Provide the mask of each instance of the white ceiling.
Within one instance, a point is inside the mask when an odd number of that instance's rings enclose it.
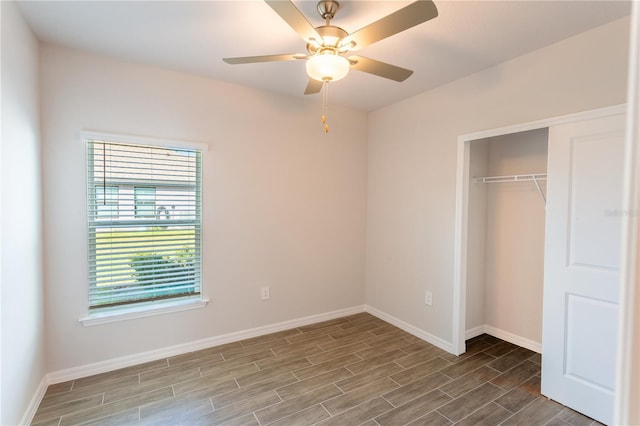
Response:
[[[303,61],[234,65],[223,63],[221,58],[286,53],[304,53],[305,43],[268,5],[259,0],[227,1],[22,1],[19,5],[27,21],[40,40],[83,50],[182,71],[302,98],[307,81]],[[355,71],[331,87],[330,102],[369,111],[374,110],[611,21],[631,13],[628,1],[466,1],[434,0],[440,14],[437,18],[360,50],[357,54],[415,70],[414,74],[403,84]],[[343,1],[340,12],[331,23],[352,32],[410,3],[406,1]],[[315,9],[316,1],[296,0],[296,4],[314,26],[324,24]]]

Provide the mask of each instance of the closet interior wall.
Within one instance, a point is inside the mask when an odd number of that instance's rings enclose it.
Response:
[[[548,129],[546,128],[472,141],[470,145],[470,174],[472,181],[469,188],[468,238],[466,300],[466,328],[468,337],[486,332],[522,345],[524,341],[529,348],[539,349],[542,338],[542,306],[544,259],[545,202],[533,181],[498,183],[473,183],[473,177],[498,176],[546,173],[547,163]],[[546,194],[546,181],[540,181],[541,190]]]

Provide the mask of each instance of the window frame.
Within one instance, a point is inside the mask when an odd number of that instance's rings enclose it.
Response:
[[[174,297],[161,300],[135,302],[119,306],[90,308],[90,300],[89,293],[91,284],[87,283],[86,289],[87,293],[87,306],[86,315],[78,320],[86,326],[143,317],[171,312],[201,308],[206,307],[209,301],[204,295],[204,266],[202,260],[202,239],[203,232],[202,205],[203,165],[208,146],[207,144],[192,142],[162,139],[89,131],[80,131],[80,139],[87,150],[87,156],[85,156],[85,165],[87,169],[85,176],[87,187],[89,187],[89,171],[91,167],[88,152],[88,141],[103,141],[113,143],[129,145],[139,145],[178,150],[199,150],[200,162],[198,173],[200,191],[199,196],[200,215],[199,220],[199,290],[198,295]],[[89,256],[90,217],[87,209],[87,253]],[[97,193],[88,190],[85,205],[88,209],[91,196],[95,202]],[[149,215],[145,220],[156,218],[154,202],[154,209],[153,216]],[[118,186],[118,195],[122,189]],[[107,189],[106,194],[109,200],[109,193]],[[112,215],[106,215],[107,220]],[[98,219],[97,213],[94,218]]]
[[[133,186],[134,204],[134,217],[137,219],[147,219],[156,217],[156,199],[157,187],[151,186]],[[142,190],[152,190],[147,194],[141,194]],[[150,211],[145,207],[152,206]],[[146,199],[149,195],[152,199]]]

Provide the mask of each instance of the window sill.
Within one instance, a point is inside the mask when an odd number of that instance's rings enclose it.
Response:
[[[189,300],[176,301],[150,306],[139,306],[126,309],[121,309],[114,311],[109,311],[91,314],[78,320],[84,327],[122,321],[183,311],[204,308],[209,303],[209,299]]]

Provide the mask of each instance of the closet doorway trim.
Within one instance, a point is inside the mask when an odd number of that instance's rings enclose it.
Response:
[[[545,128],[563,124],[620,114],[626,112],[626,104],[613,106],[525,123],[482,131],[459,136],[457,142],[456,191],[454,258],[453,290],[452,347],[454,354],[458,355],[465,352],[466,316],[466,302],[465,297],[467,282],[466,270],[467,266],[467,247],[468,231],[467,227],[469,208],[469,186],[472,178],[469,173],[470,161],[470,143],[475,140]]]

